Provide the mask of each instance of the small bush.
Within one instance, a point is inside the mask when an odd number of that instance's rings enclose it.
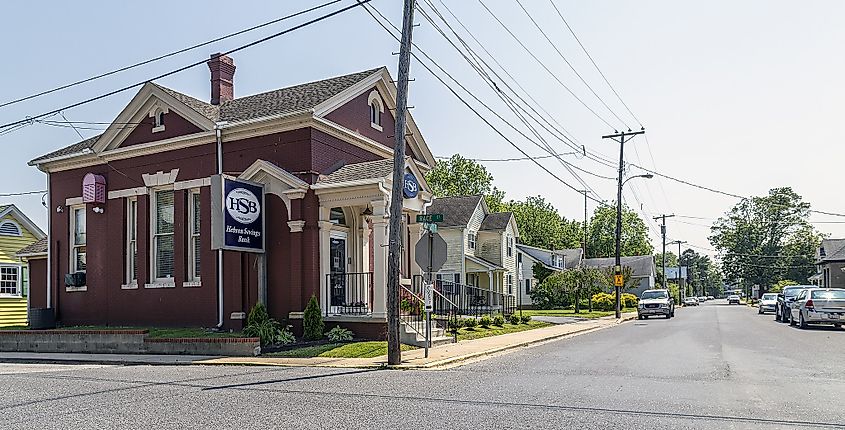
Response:
[[[475,328],[478,324],[478,320],[474,318],[468,318],[464,320],[463,321],[463,326],[467,328],[471,329]]]
[[[515,314],[511,314],[513,315],[510,315],[509,320],[510,324],[514,325],[518,325],[519,324],[521,320],[519,315]]]
[[[479,321],[479,325],[484,328],[488,328],[492,325],[492,320],[489,316],[485,315],[486,316],[481,317]]]
[[[496,326],[500,327],[504,326],[505,322],[505,318],[501,315],[496,315],[493,319],[493,325]]]
[[[601,292],[592,296],[593,308],[598,310],[605,311],[610,311],[615,309],[615,296],[611,294]]]
[[[525,315],[521,316],[521,322],[524,324],[528,324],[531,320],[531,316],[529,315]]]
[[[621,302],[623,308],[633,308],[637,307],[638,299],[634,294],[627,293],[623,293],[620,298]]]
[[[332,342],[347,342],[352,340],[354,336],[353,331],[337,326],[325,333],[326,337]]]
[[[262,345],[268,345],[278,343],[286,344],[294,342],[295,339],[287,327],[283,328],[279,322],[274,319],[270,318],[264,305],[259,303],[251,309],[247,319],[247,324],[244,328],[243,332],[247,336],[259,338]]]
[[[312,296],[305,309],[303,317],[304,335],[304,339],[310,341],[322,339],[325,325],[324,324],[318,302],[315,296]]]
[[[465,325],[465,321],[459,318],[456,318],[448,320],[448,328],[449,332],[453,333],[456,332]]]
[[[277,335],[276,343],[284,345],[290,344],[295,342],[296,338],[292,332],[290,324],[280,330]]]

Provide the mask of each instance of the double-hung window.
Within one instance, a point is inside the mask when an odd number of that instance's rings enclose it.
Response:
[[[513,237],[509,236],[508,236],[506,241],[507,243],[507,257],[512,257],[513,255]]]
[[[71,254],[70,269],[70,273],[79,272],[84,272],[87,266],[86,261],[86,210],[85,206],[80,206],[71,208],[70,245]]]
[[[20,287],[21,277],[21,267],[16,265],[4,265],[0,267],[0,295],[5,296],[17,296],[21,295]]]
[[[507,294],[513,294],[513,275],[509,273],[506,277],[507,283]]]
[[[126,285],[137,284],[137,239],[138,209],[137,198],[133,197],[127,200],[127,224],[126,239],[127,243],[126,256],[127,260],[126,269]]]
[[[157,283],[172,283],[174,271],[174,190],[159,190],[154,192],[154,208],[152,216],[153,248],[153,253],[154,257],[153,268],[154,277]]]
[[[188,271],[188,281],[196,282],[200,282],[200,258],[201,254],[200,233],[200,194],[199,190],[191,190],[188,194],[189,227],[188,232],[188,260],[189,264]]]
[[[472,231],[471,230],[468,234],[468,248],[474,250],[476,247],[477,237],[477,233]]]

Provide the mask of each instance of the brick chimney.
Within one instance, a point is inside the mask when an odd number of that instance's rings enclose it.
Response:
[[[222,102],[234,99],[233,76],[236,68],[231,58],[220,53],[210,55],[210,59],[207,63],[211,73],[211,104],[218,105]]]

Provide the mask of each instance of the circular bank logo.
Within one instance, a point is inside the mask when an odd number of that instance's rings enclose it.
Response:
[[[260,215],[261,205],[259,200],[254,193],[244,188],[236,188],[229,192],[226,197],[226,209],[230,216],[241,224],[250,224],[256,221]]]

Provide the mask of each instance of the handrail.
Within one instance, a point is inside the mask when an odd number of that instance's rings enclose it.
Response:
[[[409,290],[406,286],[403,285],[399,286],[419,301],[424,302],[424,299],[416,295],[413,291]]]
[[[444,300],[454,307],[457,307],[457,305],[440,292],[433,288],[432,287],[432,291],[436,294],[438,295]]]

